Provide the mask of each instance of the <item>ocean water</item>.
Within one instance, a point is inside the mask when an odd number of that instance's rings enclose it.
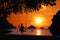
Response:
[[[22,32],[18,30],[20,29],[9,29],[9,30],[13,31],[7,34],[18,35],[32,35],[43,36],[53,36],[49,29],[26,29],[26,31],[22,33],[20,33]]]

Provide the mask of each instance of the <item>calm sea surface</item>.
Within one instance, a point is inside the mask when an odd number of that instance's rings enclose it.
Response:
[[[20,35],[33,35],[44,36],[52,36],[52,35],[49,29],[26,29],[26,32],[23,32],[23,34],[18,30],[20,29],[9,29],[9,30],[13,31],[8,34]]]

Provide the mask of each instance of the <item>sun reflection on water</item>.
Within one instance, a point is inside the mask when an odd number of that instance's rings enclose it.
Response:
[[[39,30],[37,30],[36,33],[36,35],[41,35],[41,31]]]

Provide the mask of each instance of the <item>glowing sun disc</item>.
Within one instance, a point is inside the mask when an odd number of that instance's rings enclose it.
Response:
[[[41,18],[37,18],[35,19],[36,23],[42,23],[42,19]]]

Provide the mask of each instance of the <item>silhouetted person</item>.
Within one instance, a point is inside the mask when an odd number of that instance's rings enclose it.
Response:
[[[53,35],[59,35],[60,37],[60,10],[59,10],[56,15],[53,16],[52,23],[50,27],[49,28],[50,30]]]
[[[24,31],[24,27],[22,23],[19,30],[19,32],[20,30],[22,34]]]

